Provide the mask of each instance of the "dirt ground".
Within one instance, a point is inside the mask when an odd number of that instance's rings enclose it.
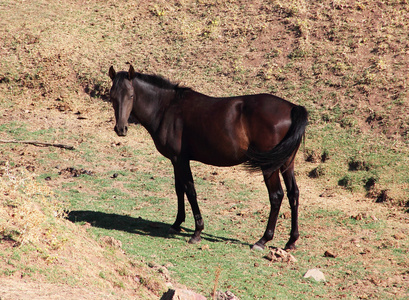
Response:
[[[3,300],[19,300],[32,299],[39,300],[52,299],[56,300],[63,299],[112,299],[109,294],[104,294],[103,292],[95,290],[94,291],[84,288],[78,288],[62,285],[57,285],[45,283],[1,278],[0,281],[0,298]]]

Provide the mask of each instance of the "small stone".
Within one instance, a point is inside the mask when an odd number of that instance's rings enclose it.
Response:
[[[161,298],[161,300],[206,300],[206,297],[189,290],[179,289],[169,289]]]
[[[293,262],[297,262],[297,259],[292,255],[283,249],[273,247],[269,252],[266,257],[269,260],[275,262],[273,261],[282,262],[289,262],[287,263]]]
[[[311,277],[315,280],[319,282],[321,281],[325,281],[325,277],[323,273],[318,269],[317,269],[313,268],[315,269],[310,269],[305,273],[304,278],[309,278]]]
[[[216,299],[219,300],[239,300],[239,298],[230,291],[223,292],[217,291],[216,294]]]
[[[325,257],[336,258],[336,255],[329,251],[325,251],[324,256]]]

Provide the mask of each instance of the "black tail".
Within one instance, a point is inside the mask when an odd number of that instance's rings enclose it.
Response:
[[[304,106],[294,106],[291,111],[291,125],[286,135],[280,143],[269,152],[260,152],[250,147],[246,153],[249,158],[245,165],[250,171],[261,170],[269,170],[274,171],[280,168],[292,155],[299,147],[305,132],[306,127],[308,123],[308,113]]]

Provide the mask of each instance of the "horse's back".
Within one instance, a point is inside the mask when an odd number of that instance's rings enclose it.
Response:
[[[244,109],[243,113],[248,117],[260,118],[260,117],[269,119],[274,122],[279,122],[281,118],[286,117],[290,115],[291,110],[295,105],[288,101],[279,97],[269,94],[257,94],[253,95],[243,96],[244,105]]]

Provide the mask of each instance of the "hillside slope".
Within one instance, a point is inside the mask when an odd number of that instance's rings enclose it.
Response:
[[[399,214],[398,228],[403,228],[409,205],[409,87],[409,3],[405,0],[354,1],[350,0],[325,0],[316,2],[297,0],[252,1],[180,0],[131,1],[63,0],[14,1],[2,0],[0,7],[0,140],[34,140],[71,145],[77,150],[69,151],[28,145],[0,143],[2,201],[6,201],[0,206],[2,275],[13,278],[32,278],[42,270],[51,276],[40,276],[44,281],[87,286],[95,279],[109,291],[131,298],[135,293],[132,275],[142,267],[128,261],[129,257],[111,249],[106,265],[81,273],[82,277],[65,279],[84,249],[89,249],[82,261],[84,269],[106,256],[107,248],[92,240],[86,231],[55,215],[48,205],[66,201],[70,209],[79,203],[93,200],[76,197],[80,192],[107,201],[117,196],[108,193],[101,198],[98,191],[112,185],[122,192],[134,195],[139,192],[122,183],[105,182],[110,171],[117,170],[137,170],[150,168],[154,150],[149,138],[138,130],[135,140],[117,140],[112,129],[114,117],[109,101],[110,80],[107,73],[112,64],[116,70],[127,70],[130,63],[140,72],[158,74],[208,95],[223,96],[268,92],[307,107],[310,117],[305,146],[297,159],[297,173],[306,191],[306,202],[320,206],[330,204],[332,210],[338,205],[352,215],[350,198],[369,203],[359,208],[370,211],[375,202],[385,202],[382,212],[388,220]],[[79,183],[63,172],[73,166],[95,171],[97,184],[86,178]],[[17,176],[24,176],[18,180],[36,188],[34,195],[41,198],[45,188],[45,203],[32,198],[22,185],[11,193],[8,180]],[[376,284],[369,279],[354,286],[356,293],[367,288],[375,296],[379,287],[389,293],[387,282]],[[154,276],[152,281],[147,281],[146,297],[157,297],[164,283]],[[25,247],[14,247],[21,242],[21,229],[29,223],[35,235]],[[17,223],[15,209],[28,208],[26,216],[39,216],[31,222]],[[400,269],[394,276],[399,279],[395,295],[403,295],[406,291],[402,284],[407,276]],[[385,244],[391,239],[404,255],[405,238],[391,238],[389,230]],[[148,196],[171,198],[172,190],[159,193],[148,189]],[[160,160],[154,169],[171,183],[171,175],[163,175],[166,169]],[[203,172],[202,183],[212,179],[218,171]],[[335,195],[347,195],[344,202],[329,201]],[[393,251],[378,240],[375,245],[383,251]],[[217,187],[222,199],[226,198],[222,182]],[[405,268],[407,262],[405,257],[399,259],[399,268]],[[129,214],[128,209],[114,205],[119,213]],[[239,181],[232,175],[224,174],[231,182]],[[129,162],[136,154],[142,154],[135,162]],[[115,269],[108,277],[103,269]],[[55,256],[56,251],[63,251],[63,257]],[[227,208],[219,214],[232,213]],[[57,191],[58,198],[49,194]],[[151,174],[144,179],[154,180]],[[373,226],[368,215],[366,221]]]
[[[405,196],[397,190],[403,189],[407,192],[408,178],[394,173],[404,174],[405,170],[402,166],[406,164],[409,122],[408,105],[408,71],[409,67],[408,8],[406,1],[323,1],[316,3],[305,1],[210,1],[201,1],[107,2],[103,4],[98,2],[64,1],[57,2],[39,1],[20,4],[8,1],[2,3],[2,26],[0,83],[4,108],[28,110],[39,107],[77,112],[85,105],[108,99],[109,81],[106,74],[110,65],[123,70],[131,62],[138,71],[159,74],[204,93],[219,96],[269,92],[306,106],[310,113],[310,129],[307,135],[307,149],[319,157],[325,152],[328,158],[333,157],[322,168],[335,184],[346,182],[346,189],[363,192],[371,179],[375,184],[375,198],[387,189],[390,199],[399,204],[405,204]],[[370,166],[350,173],[350,163]],[[339,137],[335,144],[331,135]]]

